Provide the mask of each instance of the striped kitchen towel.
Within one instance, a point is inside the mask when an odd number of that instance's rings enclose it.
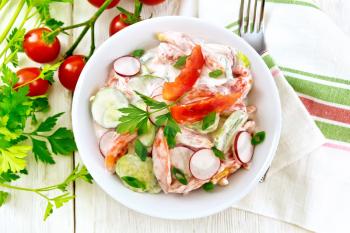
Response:
[[[327,140],[323,146],[301,159],[289,165],[270,177],[240,202],[234,207],[295,224],[313,231],[324,232],[350,232],[350,223],[348,219],[350,215],[350,118],[350,38],[333,23],[319,8],[312,0],[268,0],[266,12],[265,31],[268,50],[281,69],[287,81],[294,90]],[[207,0],[198,0],[198,16],[224,26],[230,24],[230,30],[237,33],[238,23],[233,21],[235,15],[238,20],[238,15],[240,0],[221,0],[219,5],[217,1]],[[290,133],[301,128],[297,121],[291,121]],[[307,130],[301,136],[307,142],[313,139]]]

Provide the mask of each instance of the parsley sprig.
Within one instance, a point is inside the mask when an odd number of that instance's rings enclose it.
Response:
[[[92,178],[85,166],[77,165],[70,175],[66,177],[64,181],[55,185],[39,188],[30,188],[15,186],[6,183],[15,180],[19,178],[19,176],[14,174],[10,171],[3,173],[0,177],[0,187],[16,190],[30,192],[34,193],[45,199],[47,202],[47,206],[44,213],[44,220],[46,220],[53,211],[54,206],[57,209],[61,207],[66,203],[73,199],[74,199],[74,195],[69,190],[68,192],[68,187],[74,182],[78,180],[83,180],[89,183],[92,183]],[[9,192],[0,191],[0,206],[4,204],[9,196]],[[62,194],[52,197],[47,194],[51,191],[58,191]],[[4,180],[3,177],[7,177]]]
[[[171,106],[163,102],[157,101],[136,91],[136,93],[148,107],[150,111],[146,111],[135,106],[131,104],[128,107],[119,109],[119,110],[123,115],[119,118],[120,123],[116,128],[118,133],[132,133],[136,131],[141,134],[147,131],[147,125],[151,115],[155,113],[169,108]],[[158,116],[157,115],[155,123],[157,127],[164,127],[164,136],[166,137],[168,145],[172,149],[176,144],[175,138],[177,133],[181,132],[180,128],[169,112],[166,113]]]

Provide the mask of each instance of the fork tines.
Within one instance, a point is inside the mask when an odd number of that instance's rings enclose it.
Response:
[[[239,15],[239,31],[240,35],[247,33],[259,32],[262,28],[264,16],[265,0],[261,0],[259,12],[258,9],[258,1],[260,0],[253,0],[255,4],[251,5],[251,0],[241,0]],[[247,5],[244,3],[248,1]]]

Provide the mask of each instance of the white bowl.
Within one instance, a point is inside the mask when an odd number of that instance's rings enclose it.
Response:
[[[104,42],[89,60],[84,69],[75,90],[73,101],[72,118],[73,129],[80,156],[97,184],[113,198],[128,207],[141,213],[161,218],[172,219],[184,219],[197,218],[210,215],[226,209],[246,195],[257,183],[271,163],[278,144],[281,128],[281,110],[278,92],[271,73],[259,55],[242,39],[225,29],[201,20],[193,18],[171,16],[169,17],[161,17],[143,21],[124,29]],[[228,187],[217,187],[214,192],[210,193],[200,190],[192,192],[187,195],[169,194],[148,194],[134,192],[124,187],[118,178],[105,170],[103,159],[100,154],[97,141],[93,127],[93,120],[91,115],[89,99],[105,82],[113,62],[117,57],[127,54],[138,48],[145,48],[156,45],[155,33],[164,31],[178,31],[186,33],[194,37],[202,38],[209,42],[219,43],[233,46],[248,56],[250,60],[255,81],[254,87],[249,97],[251,103],[255,104],[258,108],[257,117],[257,124],[260,129],[266,131],[266,138],[263,144],[257,146],[250,170],[242,169],[230,177]]]

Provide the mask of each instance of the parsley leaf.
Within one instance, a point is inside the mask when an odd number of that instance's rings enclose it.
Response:
[[[44,215],[44,221],[46,221],[46,220],[53,212],[53,206],[50,201],[49,203],[48,201],[47,205]]]
[[[217,157],[222,160],[224,160],[225,159],[224,154],[223,152],[219,150],[215,147],[215,146],[211,148],[215,155]]]
[[[188,56],[180,56],[176,62],[173,66],[178,69],[181,69],[185,66],[186,62]]]
[[[145,190],[146,188],[146,186],[144,182],[142,182],[136,178],[134,177],[128,176],[124,176],[120,178],[128,185],[134,188]]]
[[[31,149],[31,146],[25,145],[14,145],[5,149],[1,148],[0,149],[0,173],[7,172],[9,169],[13,172],[18,172],[26,168],[26,162],[25,157],[29,156],[28,155],[28,153]]]
[[[59,117],[65,113],[62,112],[60,113],[59,113],[47,118],[46,120],[41,123],[35,132],[46,132],[51,131],[56,124]]]
[[[148,153],[147,148],[138,138],[135,142],[135,151],[136,153],[142,161],[145,161],[147,157]]]
[[[210,72],[209,73],[209,77],[213,78],[217,78],[221,76],[222,74],[223,76],[223,71],[219,69],[215,70],[214,70]]]
[[[263,143],[263,142],[265,139],[266,135],[265,131],[263,131],[255,133],[251,140],[251,144],[254,145],[258,145],[262,143]]]
[[[8,66],[4,65],[3,64],[1,71],[3,75],[1,77],[2,82],[7,85],[11,87],[12,87],[18,82],[18,78],[16,74],[13,72],[11,70]]]
[[[49,64],[44,65],[44,66],[41,71],[40,76],[42,78],[45,80],[49,81],[51,84],[54,83],[54,73],[59,67],[61,63],[62,62],[58,62],[54,64],[53,65]]]
[[[6,192],[0,190],[0,207],[5,203],[8,198],[9,194],[10,193]]]
[[[41,161],[44,163],[49,164],[55,164],[55,162],[48,149],[47,146],[46,142],[42,141],[32,138],[33,152],[34,156],[36,161],[40,160]]]
[[[61,21],[57,20],[53,18],[50,18],[46,20],[45,23],[46,26],[51,29],[54,30],[58,28],[59,28],[65,24]]]
[[[133,105],[129,105],[128,107],[119,109],[120,112],[124,114],[119,118],[120,124],[119,123],[116,129],[118,133],[122,133],[133,132],[140,126],[141,126],[146,122],[147,124],[148,118],[148,112],[145,111]]]
[[[134,50],[132,53],[132,56],[135,57],[139,58],[142,57],[145,52],[145,50],[141,49],[136,49],[138,50]]]
[[[164,102],[160,102],[153,99],[140,93],[136,91],[135,91],[138,96],[142,99],[145,104],[153,110],[159,110],[167,107],[167,104]]]
[[[184,172],[179,169],[175,167],[172,167],[171,172],[172,174],[181,184],[186,185],[188,184],[188,182],[184,173]]]
[[[8,55],[7,60],[8,62],[12,63],[13,66],[16,67],[18,66],[18,52],[22,52],[23,50],[23,43],[25,31],[25,29],[18,30],[17,28],[13,28],[13,29],[6,40],[7,40],[8,45],[11,52],[11,53],[12,54]]]
[[[77,149],[72,131],[67,129],[68,128],[59,128],[51,135],[47,137],[48,141],[50,142],[51,148],[53,153],[58,154],[64,155],[68,155],[72,153]]]
[[[67,191],[67,187],[74,181],[81,179],[89,183],[92,183],[93,178],[92,177],[85,166],[82,166],[81,169],[79,164],[78,164],[68,177],[60,184],[56,187],[62,191]]]
[[[0,183],[2,183],[14,181],[20,178],[20,176],[14,173],[10,170],[9,170],[6,172],[0,173]]]
[[[214,123],[216,119],[216,112],[212,112],[208,114],[203,120],[202,126],[202,130],[205,130],[209,128],[213,123],[214,125]]]
[[[167,122],[164,128],[164,136],[166,137],[169,148],[174,148],[176,145],[176,134],[180,132],[181,132],[180,128],[173,118],[171,117],[169,118],[168,118]],[[171,116],[170,113],[169,115]]]
[[[53,200],[55,204],[56,208],[59,208],[63,206],[65,202],[66,203],[70,201],[70,200],[74,199],[75,196],[73,196],[68,193],[64,193],[64,194],[54,197]]]

